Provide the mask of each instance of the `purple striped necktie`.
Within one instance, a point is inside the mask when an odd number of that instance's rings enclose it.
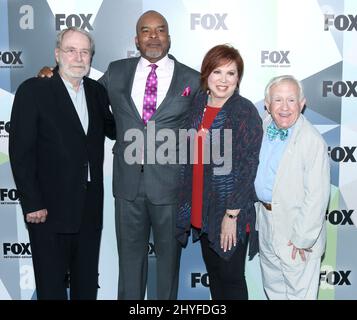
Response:
[[[157,85],[158,83],[157,78],[156,71],[155,71],[158,66],[156,64],[152,64],[148,66],[152,67],[151,68],[151,70],[148,75],[146,83],[145,90],[143,105],[143,111],[142,118],[145,125],[147,124],[147,123],[155,112],[156,111],[157,97]]]

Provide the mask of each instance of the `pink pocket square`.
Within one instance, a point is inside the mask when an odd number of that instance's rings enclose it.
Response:
[[[187,86],[182,93],[181,96],[189,96],[191,92],[191,88],[188,86]]]

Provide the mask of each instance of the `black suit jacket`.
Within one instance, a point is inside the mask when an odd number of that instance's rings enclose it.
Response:
[[[88,217],[89,224],[96,228],[102,228],[104,142],[105,134],[112,138],[116,135],[113,117],[109,110],[107,94],[104,88],[97,82],[88,78],[84,77],[84,87],[87,103],[89,122],[87,135],[85,134],[74,106],[66,88],[58,73],[55,73],[53,77],[48,79],[31,78],[22,83],[16,93],[11,116],[11,123],[9,139],[9,154],[14,178],[19,194],[22,208],[24,214],[42,209],[48,209],[46,225],[56,231],[66,233],[79,232],[86,197],[88,162],[90,167],[92,205],[89,212],[85,212]]]
[[[125,141],[125,136],[132,128],[142,133],[144,140],[144,146],[145,154],[148,149],[153,155],[164,142],[151,140],[151,145],[147,144],[148,131],[131,97],[131,92],[138,62],[140,58],[131,58],[112,62],[99,82],[103,84],[107,90],[116,123],[117,133],[116,142],[113,148],[114,157],[113,168],[113,190],[114,196],[133,201],[137,196],[141,174],[141,156],[138,162],[133,164],[126,162],[125,153],[134,140]],[[174,73],[167,94],[155,113],[150,120],[155,122],[155,135],[162,129],[171,129],[176,135],[176,151],[178,151],[178,131],[182,127],[191,107],[193,99],[199,88],[199,73],[177,61],[173,56],[169,55],[174,61]],[[158,205],[165,204],[173,204],[177,202],[180,166],[176,164],[149,163],[145,156],[144,175],[144,183],[147,196],[151,202]],[[190,95],[183,95],[184,89],[190,87]]]

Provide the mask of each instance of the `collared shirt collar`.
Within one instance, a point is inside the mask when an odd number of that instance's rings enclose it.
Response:
[[[292,126],[287,129],[288,133],[288,138],[285,140],[283,141],[288,141],[290,138],[295,126],[297,121],[292,125]],[[273,124],[274,125],[276,129],[279,129],[274,120],[272,118],[271,124]]]
[[[69,90],[69,89],[74,91],[77,92],[74,88],[74,87],[71,82],[65,79],[60,75],[67,89]],[[80,82],[79,89],[79,90],[83,89],[83,77]]]
[[[171,59],[169,58],[167,54],[163,57],[163,58],[156,62],[155,63],[158,67],[158,69],[166,69],[166,66],[171,63],[170,62]],[[146,59],[142,57],[141,57],[139,61],[139,67],[142,69],[146,69],[144,68],[150,65],[153,64],[153,63]]]

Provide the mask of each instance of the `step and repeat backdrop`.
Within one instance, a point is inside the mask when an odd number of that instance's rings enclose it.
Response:
[[[307,100],[306,116],[316,127],[326,140],[331,163],[331,196],[326,218],[328,233],[327,248],[321,268],[319,299],[357,299],[357,214],[357,165],[357,1],[350,0],[121,0],[0,0],[0,251],[0,299],[36,299],[36,294],[29,240],[11,171],[8,154],[8,143],[11,108],[15,92],[21,82],[36,75],[40,68],[45,65],[53,66],[56,33],[66,27],[78,26],[88,30],[95,37],[96,47],[90,77],[97,79],[103,74],[111,61],[139,55],[134,42],[136,21],[143,12],[153,9],[163,14],[168,20],[171,38],[171,53],[180,61],[199,71],[204,54],[214,45],[228,43],[239,49],[245,61],[245,72],[241,86],[241,94],[253,101],[263,116],[264,110],[263,96],[265,85],[271,77],[282,74],[293,74],[303,83]],[[112,142],[106,140],[106,150],[104,170],[105,188],[104,225],[101,247],[98,299],[117,299],[118,262],[114,222],[114,201],[112,195]],[[191,244],[183,250],[181,262],[179,299],[210,299],[208,278],[201,256],[199,243]],[[250,299],[266,299],[262,287],[258,255],[251,261],[247,262],[246,270]],[[150,274],[147,292],[147,299],[155,299],[155,243],[149,243],[148,252]]]

